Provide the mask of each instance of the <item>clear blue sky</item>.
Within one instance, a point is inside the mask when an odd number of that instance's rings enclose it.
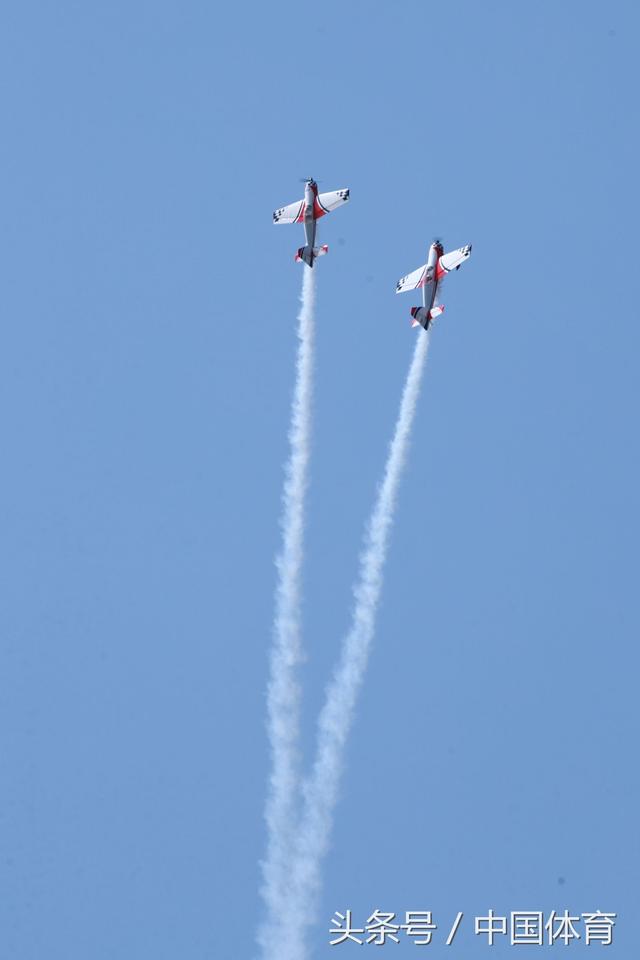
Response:
[[[346,627],[359,543],[391,431],[415,333],[409,326],[410,295],[395,297],[395,279],[420,265],[434,235],[453,248],[472,241],[473,259],[446,284],[398,510],[373,656],[353,732],[315,942],[318,959],[375,947],[328,948],[333,911],[432,909],[444,928],[457,912],[565,909],[619,913],[610,958],[629,958],[637,947],[638,831],[638,382],[637,7],[632,2],[434,3],[211,4],[211,2],[5,4],[0,27],[1,180],[0,407],[2,446],[0,660],[0,957],[4,960],[192,960],[254,956],[267,763],[264,708],[280,498],[301,272],[292,259],[303,231],[271,224],[271,211],[301,196],[300,177],[316,176],[324,190],[350,186],[353,202],[319,224],[331,254],[319,263],[316,404],[305,589],[305,742],[309,748],[325,681]],[[487,953],[467,928],[451,949],[451,957]]]

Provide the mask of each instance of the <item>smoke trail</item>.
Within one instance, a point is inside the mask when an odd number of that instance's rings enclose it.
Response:
[[[267,690],[267,725],[272,757],[272,763],[265,813],[267,828],[267,846],[265,859],[262,863],[263,884],[261,890],[267,909],[267,920],[258,933],[258,941],[265,951],[273,940],[272,927],[283,897],[296,820],[300,690],[294,673],[301,658],[300,619],[301,570],[303,555],[304,511],[310,444],[315,298],[315,271],[303,265],[301,307],[298,316],[298,345],[295,388],[292,400],[289,436],[290,451],[285,467],[281,517],[282,547],[275,563],[278,571],[269,682]]]
[[[304,809],[299,829],[288,891],[288,918],[285,937],[281,929],[277,953],[281,960],[302,960],[306,955],[304,940],[305,928],[314,921],[321,882],[320,867],[329,842],[333,812],[337,799],[345,743],[352,724],[356,699],[363,680],[375,627],[377,609],[383,582],[383,570],[400,479],[405,461],[429,343],[429,336],[420,331],[402,396],[399,413],[377,497],[365,534],[364,548],[360,557],[359,577],[353,591],[355,602],[350,630],[344,642],[339,662],[327,690],[325,702],[319,717],[316,759],[309,778],[304,787]]]

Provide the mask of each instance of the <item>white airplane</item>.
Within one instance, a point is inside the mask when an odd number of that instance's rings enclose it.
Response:
[[[427,331],[432,320],[443,313],[444,305],[435,303],[441,281],[447,273],[458,269],[461,265],[470,255],[472,247],[468,245],[445,254],[444,249],[441,242],[436,240],[429,248],[427,263],[398,281],[396,288],[396,293],[422,288],[423,306],[411,308],[412,326],[422,325]]]
[[[296,262],[303,261],[313,268],[314,259],[329,252],[326,244],[315,248],[316,222],[319,218],[332,211],[349,200],[350,190],[345,189],[318,194],[318,187],[312,177],[305,181],[305,194],[304,199],[288,205],[275,211],[273,215],[273,223],[304,223],[306,245],[298,249],[294,258]]]

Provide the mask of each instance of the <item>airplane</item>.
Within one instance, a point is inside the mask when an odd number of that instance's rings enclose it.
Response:
[[[314,246],[316,233],[316,221],[321,217],[347,202],[350,197],[350,189],[345,189],[318,194],[317,182],[312,178],[305,179],[305,194],[304,199],[288,205],[275,211],[273,215],[273,223],[304,223],[306,245],[298,249],[294,258],[296,262],[304,261],[309,267],[313,267],[314,259],[329,252],[326,244],[319,247]]]
[[[413,319],[412,326],[420,325],[427,331],[432,321],[444,312],[444,305],[435,303],[441,281],[452,270],[458,270],[461,265],[470,255],[472,248],[470,244],[445,254],[442,243],[438,239],[431,244],[428,252],[427,263],[399,280],[396,285],[396,294],[413,289],[422,289],[423,307],[412,307],[410,312]]]

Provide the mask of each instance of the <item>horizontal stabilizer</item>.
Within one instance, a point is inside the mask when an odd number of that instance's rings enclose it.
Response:
[[[325,244],[321,246],[312,248],[308,246],[306,246],[299,248],[296,253],[294,258],[296,262],[304,261],[306,263],[311,267],[313,266],[313,261],[318,257],[326,255],[328,252],[328,245]]]
[[[424,307],[415,307],[411,308],[412,323],[412,327],[419,325],[423,326],[427,331],[432,320],[441,315],[444,311],[444,305],[438,305],[428,310]]]

